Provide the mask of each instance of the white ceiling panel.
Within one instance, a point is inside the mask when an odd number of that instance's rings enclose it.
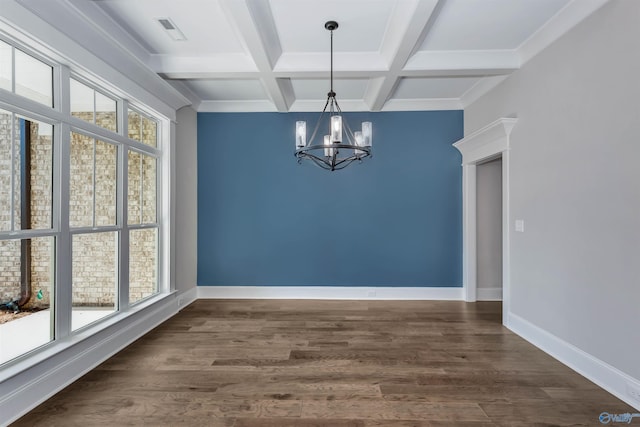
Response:
[[[213,100],[217,101],[224,100],[238,101],[255,100],[263,100],[268,98],[263,86],[259,80],[192,80],[185,83],[201,100]]]
[[[197,0],[177,1],[155,0],[100,0],[97,4],[152,54],[169,54],[188,55],[212,53],[237,53],[244,52],[243,46],[236,34],[233,24],[229,21],[217,0]],[[187,41],[174,41],[167,33],[158,21],[159,18],[169,18],[182,32],[186,37]]]
[[[339,23],[339,28],[334,31],[334,52],[375,52],[380,50],[390,17],[398,1],[390,0],[359,0],[355,1],[333,0],[269,0],[283,52],[320,52],[329,51],[330,43],[329,31],[324,28],[325,21],[334,20]]]
[[[432,98],[436,99],[459,98],[468,90],[476,84],[480,79],[479,77],[451,77],[449,78],[405,78],[401,79],[392,97],[396,99],[427,99]]]
[[[561,9],[568,4],[570,0],[447,0],[419,50],[447,51],[452,50],[487,50],[516,49]]]
[[[323,26],[327,20],[336,20],[340,26],[334,33],[334,86],[341,108],[346,111],[395,111],[463,108],[481,96],[610,0],[94,0],[20,0],[40,16],[44,16],[62,31],[116,66],[112,58],[126,58],[169,81],[198,111],[313,111],[321,108],[329,88],[330,34]],[[174,41],[158,22],[159,18],[169,18],[186,37],[187,41]],[[132,69],[123,61],[122,69]]]
[[[313,99],[325,99],[330,89],[330,83],[328,78],[326,79],[294,79],[291,81],[296,99],[302,99],[306,100]],[[334,82],[334,91],[336,92],[338,101],[342,99],[361,99],[364,97],[368,83],[368,79],[336,79]]]

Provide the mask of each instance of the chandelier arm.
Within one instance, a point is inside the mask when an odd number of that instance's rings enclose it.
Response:
[[[335,165],[334,169],[332,170],[340,170],[345,168],[355,161],[360,159],[352,155],[352,157],[345,159],[342,160],[342,161]]]
[[[323,145],[318,145],[310,147],[304,147],[296,151],[296,153],[306,153],[311,151],[309,150],[317,150],[325,148],[350,149],[354,149],[356,148],[363,151],[369,152],[371,148],[366,146],[362,147],[350,144],[343,143],[337,144],[339,143],[333,143],[330,147],[326,147]]]
[[[342,111],[336,98],[333,95],[333,100],[335,104],[335,108],[338,113],[341,114],[342,114]]]
[[[315,164],[323,169],[328,170],[333,170],[331,165],[324,160],[312,155],[308,156],[313,162]]]
[[[327,107],[329,103],[329,97],[328,97],[324,107],[320,116],[317,121],[315,128],[309,140],[309,142],[308,146],[311,146],[316,136],[316,135],[326,111]]]
[[[335,163],[335,166],[338,166],[346,162],[350,162],[349,163],[357,159],[358,158],[354,155],[341,159]]]
[[[343,143],[335,143],[330,146],[325,147],[324,145],[317,145],[310,147],[304,147],[296,151],[299,152],[306,152],[311,149],[316,150],[324,148],[335,148],[342,149],[340,148],[348,149],[352,149],[357,148],[363,151],[369,151],[371,147],[363,146],[365,147],[360,147],[355,145]]]
[[[342,111],[337,100],[334,95],[334,99],[337,111],[338,111],[338,113],[342,114]]]
[[[323,163],[328,164],[325,159],[317,156],[311,153],[307,152],[302,152],[304,153],[300,153],[302,157],[305,157],[311,159],[315,161],[319,161]]]
[[[360,160],[366,156],[359,157],[354,155],[347,158],[341,159],[332,158],[332,161],[330,162],[323,158],[321,158],[310,153],[301,153],[303,158],[305,157],[311,160],[318,166],[324,169],[333,171],[343,169],[356,160]]]

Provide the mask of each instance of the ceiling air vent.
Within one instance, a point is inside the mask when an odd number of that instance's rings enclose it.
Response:
[[[183,41],[187,40],[185,36],[175,24],[175,23],[168,18],[159,18],[157,20],[169,36],[175,41]]]

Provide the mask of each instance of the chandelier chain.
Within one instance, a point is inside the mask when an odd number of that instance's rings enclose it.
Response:
[[[330,33],[330,83],[331,89],[330,87],[330,92],[335,98],[335,93],[333,87],[333,30],[331,30]]]

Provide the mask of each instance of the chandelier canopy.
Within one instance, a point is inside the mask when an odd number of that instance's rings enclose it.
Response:
[[[371,156],[372,138],[372,122],[362,122],[361,130],[353,132],[343,115],[336,98],[336,94],[333,88],[333,31],[338,28],[338,23],[334,21],[327,21],[324,28],[330,31],[331,48],[330,79],[330,90],[327,95],[327,100],[309,140],[307,140],[307,129],[305,121],[296,121],[295,155],[299,164],[304,159],[310,160],[324,169],[333,171],[342,169],[355,161],[360,161]],[[319,137],[318,133],[321,126],[328,130],[328,134]]]

